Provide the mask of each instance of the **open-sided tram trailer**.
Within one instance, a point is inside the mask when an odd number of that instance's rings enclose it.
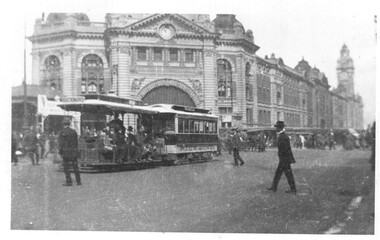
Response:
[[[97,137],[89,143],[82,135],[79,140],[81,156],[78,161],[81,171],[96,172],[102,171],[132,169],[144,168],[163,164],[166,165],[187,163],[205,161],[212,159],[212,154],[217,151],[218,135],[218,117],[209,113],[209,110],[184,106],[165,104],[158,104],[147,106],[132,105],[128,99],[111,96],[94,94],[78,97],[64,99],[58,106],[65,110],[97,115],[120,116],[124,122],[124,114],[133,114],[135,118],[135,129],[139,128],[143,125],[145,130],[149,129],[154,140],[153,145],[155,153],[152,161],[133,161],[136,159],[126,159],[122,162],[118,162],[114,159],[115,153],[115,147],[111,150],[105,148],[101,138]],[[125,158],[129,157],[125,154]]]

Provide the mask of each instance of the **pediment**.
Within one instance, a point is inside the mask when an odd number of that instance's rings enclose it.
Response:
[[[154,14],[140,20],[129,25],[119,28],[124,30],[122,31],[129,32],[147,34],[157,33],[159,28],[164,24],[173,26],[175,30],[175,34],[178,36],[200,36],[213,37],[218,35],[213,33],[184,17],[178,14]]]

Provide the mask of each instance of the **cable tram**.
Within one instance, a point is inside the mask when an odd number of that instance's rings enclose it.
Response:
[[[78,160],[81,171],[94,172],[145,168],[160,165],[169,165],[212,160],[212,153],[217,151],[218,133],[217,135],[218,116],[211,115],[208,110],[183,106],[164,104],[158,104],[147,106],[140,106],[139,102],[114,96],[98,94],[91,94],[78,97],[64,98],[58,106],[65,110],[80,112],[81,116],[79,146],[81,156]]]

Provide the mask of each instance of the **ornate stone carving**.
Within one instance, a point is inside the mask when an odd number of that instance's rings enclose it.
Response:
[[[142,82],[147,78],[143,77],[145,78],[135,78],[132,82],[132,90],[139,90],[142,84]]]
[[[130,48],[124,47],[120,47],[119,50],[120,53],[130,55],[131,53]]]
[[[193,89],[197,92],[201,92],[202,90],[202,82],[201,84],[200,80],[196,79],[189,79],[189,80],[192,84]]]

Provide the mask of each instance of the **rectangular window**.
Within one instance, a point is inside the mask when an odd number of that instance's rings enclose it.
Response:
[[[183,133],[184,131],[183,126],[184,128],[184,120],[182,119],[178,119],[178,133]]]
[[[163,49],[161,48],[153,48],[154,55],[153,56],[153,60],[156,61],[163,61]]]
[[[184,51],[185,55],[185,62],[194,62],[194,51],[192,50],[186,50]]]
[[[165,122],[165,131],[175,131],[175,126],[174,119],[167,119]]]
[[[179,53],[178,49],[170,49],[170,56],[169,60],[173,62],[175,62],[179,61]]]
[[[189,133],[189,120],[185,119],[183,120],[184,128],[184,133]]]
[[[205,133],[209,133],[210,127],[210,122],[206,121],[205,122]]]
[[[204,121],[200,121],[199,124],[199,131],[200,133],[204,133]]]
[[[194,131],[195,133],[199,133],[199,121],[194,121]]]
[[[232,113],[232,108],[230,107],[220,107],[219,109],[219,113],[222,114],[228,114]]]
[[[190,133],[194,133],[195,131],[194,124],[194,120],[189,120],[190,129]]]
[[[211,132],[216,133],[217,133],[217,126],[216,122],[212,122],[212,127],[213,131]]]
[[[145,47],[138,47],[137,50],[137,60],[140,61],[147,61],[147,48]]]

